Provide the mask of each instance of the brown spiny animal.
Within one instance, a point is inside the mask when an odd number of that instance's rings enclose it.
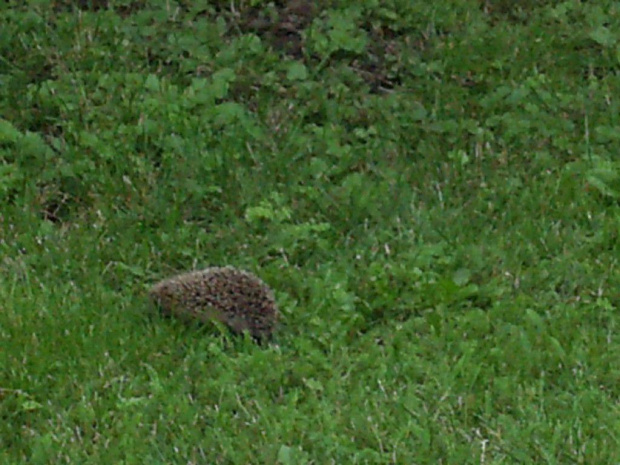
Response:
[[[160,282],[151,288],[150,296],[160,307],[163,313],[189,320],[209,321],[217,320],[225,324],[238,334],[246,330],[257,340],[269,339],[275,328],[278,312],[273,292],[264,282],[251,273],[228,266],[226,267],[214,267],[182,274]]]

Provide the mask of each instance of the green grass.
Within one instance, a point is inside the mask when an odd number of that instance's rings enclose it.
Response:
[[[109,6],[33,1],[0,5],[0,463],[192,463],[605,464],[620,463],[620,334],[618,329],[620,196],[619,50],[620,10],[616,2],[521,2],[457,0],[438,2],[325,1],[301,19],[279,6],[262,2],[112,1]],[[181,271],[225,263],[254,271],[274,288],[283,318],[274,344],[261,347],[212,325],[194,326],[159,317],[144,295],[151,283]],[[282,43],[286,20],[300,29]],[[256,26],[256,17],[271,18],[268,28]]]

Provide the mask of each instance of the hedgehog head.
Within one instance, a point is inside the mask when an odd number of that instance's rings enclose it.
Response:
[[[166,281],[163,281],[155,285],[150,289],[149,294],[150,298],[158,305],[158,307],[165,311],[169,311],[176,306],[176,302],[179,300],[180,291],[177,285],[176,287],[171,279]]]

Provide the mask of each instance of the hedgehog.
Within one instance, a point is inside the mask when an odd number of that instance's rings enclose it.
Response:
[[[254,274],[229,266],[225,267],[213,267],[178,275],[155,284],[148,293],[164,314],[179,317],[185,320],[196,320],[202,322],[216,320],[226,325],[235,333],[249,332],[256,341],[271,339],[277,321],[278,311],[272,290]]]

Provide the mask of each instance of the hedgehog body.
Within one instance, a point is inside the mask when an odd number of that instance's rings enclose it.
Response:
[[[228,266],[226,267],[214,267],[182,274],[160,282],[151,288],[150,293],[152,298],[160,307],[163,313],[191,320],[208,321],[217,320],[225,324],[238,334],[246,330],[256,339],[261,340],[270,338],[275,328],[278,312],[273,292],[263,281],[251,273]]]

